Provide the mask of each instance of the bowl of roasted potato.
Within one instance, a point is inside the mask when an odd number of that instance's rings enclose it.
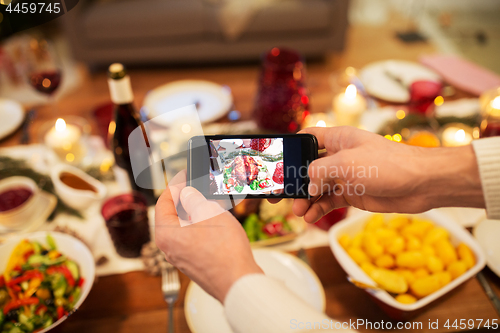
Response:
[[[351,280],[362,286],[383,310],[395,319],[407,319],[420,312],[423,308],[475,275],[485,266],[485,255],[470,233],[446,215],[438,211],[431,211],[418,215],[390,214],[377,214],[359,211],[332,227],[329,232],[329,242],[334,255]]]

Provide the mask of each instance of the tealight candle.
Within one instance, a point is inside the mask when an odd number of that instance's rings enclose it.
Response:
[[[335,125],[334,120],[333,122],[333,117],[331,114],[323,113],[311,113],[305,118],[302,126],[303,128],[310,127],[331,127]]]
[[[74,162],[77,154],[80,153],[79,141],[82,135],[80,128],[72,124],[68,124],[61,118],[59,118],[51,129],[45,135],[44,139],[46,146],[53,149],[56,154],[61,158],[69,162]]]
[[[333,109],[336,115],[336,121],[337,125],[341,126],[345,125],[352,126],[359,126],[360,118],[362,114],[366,109],[366,100],[360,95],[357,92],[356,85],[351,84],[346,88],[345,92],[338,95],[334,98],[333,103]]]
[[[455,124],[451,124],[444,129],[442,133],[442,142],[443,146],[449,147],[453,147],[462,146],[470,144],[473,139],[472,130],[470,127],[462,124],[457,123]]]

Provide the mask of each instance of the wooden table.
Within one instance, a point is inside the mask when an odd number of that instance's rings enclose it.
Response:
[[[107,332],[132,332],[165,333],[167,326],[167,307],[161,295],[159,277],[151,277],[141,271],[124,274],[98,278],[88,298],[77,313],[72,316],[61,328],[61,332]],[[350,28],[346,51],[341,55],[331,55],[323,62],[308,64],[308,85],[311,92],[312,112],[326,112],[330,107],[333,95],[328,82],[329,74],[338,69],[348,66],[361,67],[372,61],[394,58],[416,61],[421,54],[433,52],[434,48],[428,44],[402,44],[393,38],[395,29],[406,26],[406,21],[395,18],[384,26],[357,26]],[[141,105],[146,92],[162,84],[179,79],[204,79],[227,85],[232,89],[236,109],[241,111],[244,119],[250,119],[255,95],[258,72],[258,65],[242,65],[240,66],[219,67],[144,69],[130,70],[137,105]],[[347,282],[345,273],[334,258],[329,248],[323,247],[306,250],[312,267],[319,277],[325,289],[327,303],[326,314],[341,321],[360,318],[372,321],[390,320],[371,300],[365,293]],[[442,324],[448,319],[488,319],[499,318],[477,280],[473,278],[437,301],[414,320],[424,322],[424,332],[429,331],[425,323],[438,319]],[[93,125],[92,110],[98,105],[110,101],[105,73],[84,74],[84,82],[78,90],[59,100],[57,111],[48,106],[38,108],[36,121],[31,129],[33,142],[36,142],[36,131],[44,121],[64,115],[77,115],[87,118]],[[182,287],[179,299],[175,306],[175,326],[178,333],[189,332],[184,313],[184,294],[190,279],[181,275]],[[18,145],[20,135],[19,131],[0,143],[0,147]],[[487,276],[496,292],[500,293],[500,279],[486,269]],[[436,332],[448,332],[441,326]]]
[[[166,333],[167,321],[167,307],[161,296],[159,277],[151,277],[140,271],[126,274],[100,278],[96,282],[89,296],[80,309],[64,326],[62,332],[87,332],[100,333],[117,332],[128,333],[146,331],[150,333]],[[340,321],[355,320],[359,318],[374,322],[387,321],[391,320],[383,311],[379,309],[365,292],[355,287],[346,280],[346,275],[327,246],[305,250],[312,268],[317,274],[325,290],[327,302],[326,314]],[[478,282],[473,278],[432,304],[425,312],[413,319],[413,322],[422,322],[425,330],[408,330],[408,332],[448,332],[442,326],[448,318],[452,322],[456,319],[490,319],[499,318]],[[177,333],[190,332],[184,314],[184,295],[190,279],[181,274],[182,287],[179,299],[175,305],[175,325]],[[494,283],[497,294],[500,290],[500,279],[486,269],[488,278]],[[439,320],[441,326],[439,330],[429,330],[426,326],[429,321]]]

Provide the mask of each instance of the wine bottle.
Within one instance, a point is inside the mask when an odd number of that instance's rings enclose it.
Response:
[[[134,98],[129,77],[126,72],[125,67],[119,63],[115,63],[109,66],[108,73],[108,84],[112,101],[115,105],[114,110],[114,117],[109,128],[109,134],[111,142],[110,146],[113,152],[115,160],[115,164],[127,172],[133,190],[140,192],[145,196],[149,206],[155,203],[154,191],[149,186],[149,189],[138,186],[133,174],[131,158],[128,141],[129,135],[137,128],[143,125],[140,115],[136,110],[133,104]],[[139,175],[142,183],[151,184],[151,173],[146,170]],[[134,152],[135,155],[140,154],[145,154],[144,158],[148,158],[148,151],[142,152]],[[144,131],[144,140],[148,143],[148,139]]]

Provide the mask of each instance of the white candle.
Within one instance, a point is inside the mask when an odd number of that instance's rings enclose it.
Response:
[[[500,117],[500,96],[496,96],[490,103],[490,107],[488,111],[488,113],[492,116],[496,117]]]
[[[60,149],[69,150],[76,145],[79,141],[81,137],[81,131],[76,125],[67,124],[62,118],[58,118],[54,126],[46,133],[45,138],[45,144],[49,147],[55,149]]]
[[[310,127],[331,127],[335,125],[332,114],[320,113],[313,113],[311,114],[310,114],[304,119],[303,128]]]
[[[473,139],[471,132],[468,127],[464,125],[465,126],[450,126],[444,129],[442,136],[442,140],[443,146],[450,147],[454,147],[466,145],[470,144]]]
[[[351,84],[346,88],[345,94],[344,92],[336,96],[333,101],[333,109],[336,115],[336,121],[337,125],[342,126],[346,125],[351,126],[359,126],[360,118],[362,114],[366,109],[366,102],[364,98],[358,94],[355,85]]]

